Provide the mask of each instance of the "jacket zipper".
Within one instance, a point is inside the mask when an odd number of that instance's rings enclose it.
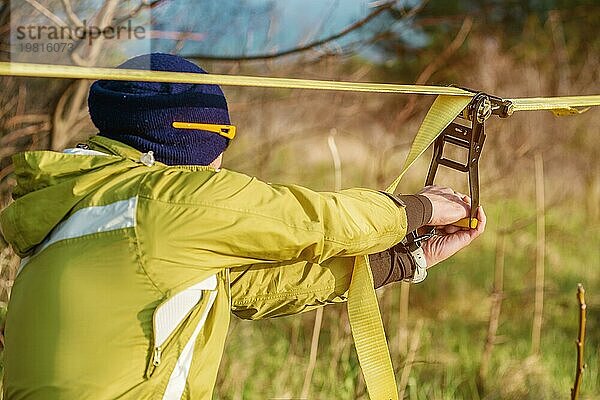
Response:
[[[157,346],[159,347],[155,347],[152,361],[152,365],[155,367],[157,367],[159,366],[161,362],[162,348],[161,346]]]
[[[187,313],[181,320],[169,333],[161,343],[156,343],[157,331],[157,323],[156,319],[158,314],[164,305],[165,305],[174,297],[181,292],[176,293],[170,296],[159,305],[153,314],[153,338],[154,342],[152,355],[146,371],[146,377],[150,378],[153,374],[156,368],[159,367],[162,361],[162,353],[165,346],[172,338],[180,326],[181,326],[188,320],[190,316],[203,302],[205,292],[210,289],[202,289],[202,294],[198,301]]]
[[[166,304],[173,296],[171,296],[160,305],[155,312],[153,318],[153,335],[154,337],[153,350],[149,365],[148,365],[146,373],[146,377],[149,378],[152,376],[156,368],[159,367],[162,361],[162,353],[165,346],[170,340],[178,329],[177,328],[184,324],[186,320],[190,317],[191,313],[202,303],[202,297],[200,300],[194,307],[192,307],[186,315],[177,326],[175,326],[166,338],[160,343],[156,343],[156,322],[155,317],[162,305]]]
[[[177,326],[175,326],[166,338],[160,343],[156,343],[156,337],[157,335],[156,330],[157,325],[155,317],[162,306],[168,302],[173,296],[171,296],[162,303],[158,307],[155,311],[153,318],[153,335],[154,339],[152,355],[146,371],[146,377],[149,378],[152,376],[156,368],[159,367],[162,361],[162,354],[164,347],[170,340],[174,335],[177,330],[177,328],[184,324],[191,314],[202,302],[202,297],[200,300],[194,307],[190,309],[186,315]]]

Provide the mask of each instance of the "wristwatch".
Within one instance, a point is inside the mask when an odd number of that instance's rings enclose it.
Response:
[[[415,266],[415,269],[411,278],[403,279],[406,281],[413,283],[421,283],[427,276],[427,263],[424,252],[422,248],[422,242],[428,240],[435,235],[435,230],[433,229],[427,233],[419,236],[415,231],[408,234],[401,244],[405,253],[409,254]]]
[[[413,277],[404,280],[413,283],[419,283],[425,280],[427,276],[427,264],[424,252],[421,246],[418,246],[417,248],[408,252],[411,256],[416,264],[416,268],[414,272]]]

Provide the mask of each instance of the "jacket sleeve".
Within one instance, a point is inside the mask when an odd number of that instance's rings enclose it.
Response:
[[[321,265],[307,262],[287,262],[277,266],[260,264],[244,267],[232,268],[230,272],[231,308],[233,313],[242,319],[259,319],[290,315],[308,311],[323,305],[337,303],[346,301],[352,273],[355,257],[339,257],[328,260]],[[397,251],[396,246],[383,252],[368,255],[376,290],[381,287],[413,276],[415,266],[408,255],[401,251]]]
[[[240,318],[252,320],[290,315],[312,310],[323,305],[337,303],[346,301],[355,257],[340,257],[331,259],[320,265],[306,262],[286,262],[276,266],[261,264],[230,269],[231,289],[231,308],[233,313]]]
[[[256,264],[276,266],[283,262],[295,263],[302,262],[321,264],[334,257],[348,257],[370,254],[385,250],[402,240],[406,233],[406,211],[389,197],[377,191],[368,189],[350,189],[337,192],[316,192],[297,185],[271,185],[244,175],[224,170],[201,180],[190,174],[187,180],[175,174],[162,174],[155,182],[150,178],[143,182],[149,190],[141,190],[138,201],[138,237],[144,264],[151,264],[151,269],[169,281],[168,274],[176,274],[175,269],[202,270],[206,272]]]

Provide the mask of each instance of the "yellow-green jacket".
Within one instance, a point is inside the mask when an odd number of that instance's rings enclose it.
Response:
[[[4,387],[5,399],[210,399],[223,349],[231,311],[241,318],[254,319],[299,313],[327,303],[344,301],[350,279],[354,256],[383,251],[400,241],[405,234],[406,213],[384,194],[369,189],[350,189],[335,193],[318,193],[299,186],[270,185],[240,173],[207,167],[147,165],[140,162],[141,152],[107,138],[95,137],[89,140],[89,150],[76,150],[66,153],[39,151],[18,154],[13,158],[18,186],[14,190],[15,201],[0,216],[2,232],[18,254],[24,258],[12,291],[5,331],[6,341]]]

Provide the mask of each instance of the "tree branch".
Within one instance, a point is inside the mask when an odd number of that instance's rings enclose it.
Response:
[[[463,21],[458,33],[452,41],[434,61],[426,66],[424,70],[420,73],[415,82],[418,85],[424,85],[438,69],[442,67],[455,52],[462,46],[471,30],[473,23],[473,19],[468,15]],[[411,95],[408,100],[406,105],[396,118],[396,123],[399,124],[409,119],[414,111],[417,100],[417,96]]]
[[[37,1],[35,0],[24,0],[28,3],[34,8],[49,19],[50,20],[56,25],[60,27],[67,26],[68,26],[67,23],[55,14],[51,12],[48,8],[45,7]]]
[[[184,56],[188,58],[209,61],[225,61],[229,62],[248,61],[267,60],[304,52],[326,44],[333,41],[341,38],[362,27],[379,15],[386,11],[391,9],[396,1],[389,1],[379,7],[362,19],[348,26],[341,31],[326,38],[309,43],[305,45],[282,51],[273,53],[249,56],[214,56],[203,54],[189,54]]]
[[[330,49],[326,49],[317,57],[308,62],[312,64],[319,62],[326,58],[332,57],[347,56],[358,52],[362,49],[367,47],[385,38],[389,39],[390,35],[389,29],[374,35],[366,40],[362,39],[346,44],[343,48]],[[424,0],[409,10],[407,11],[398,11],[394,8],[389,9],[391,12],[396,14],[398,20],[405,20],[414,16],[427,4],[428,0]]]
[[[143,0],[138,6],[127,15],[122,17],[118,19],[114,22],[114,26],[120,26],[124,22],[136,16],[143,10],[147,8],[153,9],[166,1],[167,0],[155,0],[150,2],[146,0]]]
[[[62,0],[63,5],[65,9],[65,12],[71,23],[72,24],[78,27],[83,26],[83,22],[81,20],[74,11],[70,0]]]
[[[582,284],[580,282],[577,286],[577,297],[579,305],[579,331],[576,343],[577,347],[577,362],[574,385],[571,391],[571,400],[578,400],[579,392],[582,380],[582,375],[585,367],[584,358],[584,348],[586,324],[586,310],[587,306],[585,302],[585,291]]]

